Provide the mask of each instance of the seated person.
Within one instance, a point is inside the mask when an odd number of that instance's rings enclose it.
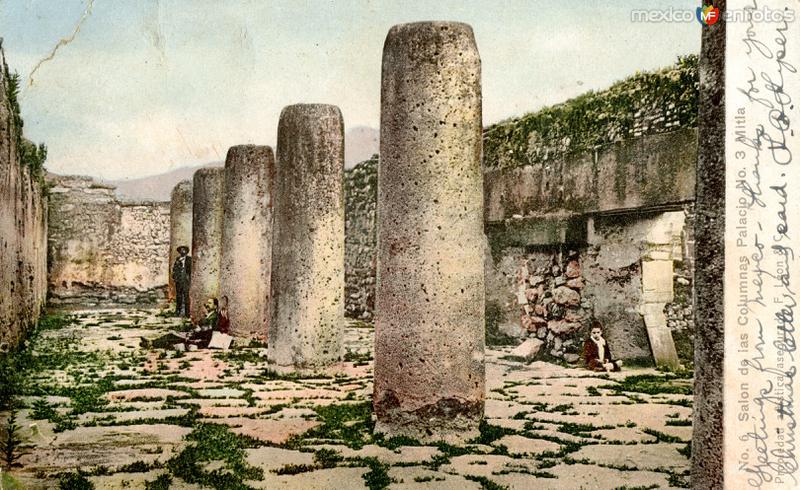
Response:
[[[613,360],[611,354],[607,341],[603,337],[603,328],[598,320],[593,321],[590,333],[590,337],[586,339],[584,343],[583,356],[584,361],[588,369],[595,371],[620,371],[623,362],[619,360]]]
[[[211,298],[203,305],[204,313],[204,317],[200,324],[191,332],[184,333],[178,332],[170,332],[154,340],[150,340],[142,337],[140,347],[147,348],[168,349],[172,348],[177,344],[194,345],[198,348],[206,348],[210,341],[215,330],[224,333],[229,334],[230,322],[228,314],[228,299],[224,295],[221,302],[215,298]]]
[[[209,300],[205,303],[203,307],[205,314],[204,318],[200,324],[201,329],[214,329],[217,324],[219,308],[219,303],[217,298],[209,298]]]
[[[228,296],[222,296],[217,311],[216,330],[221,333],[226,334],[230,334],[230,322],[228,310]]]

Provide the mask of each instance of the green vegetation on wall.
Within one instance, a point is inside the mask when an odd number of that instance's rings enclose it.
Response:
[[[345,211],[357,211],[364,207],[366,202],[373,202],[377,200],[377,177],[378,155],[374,155],[369,159],[360,163],[352,168],[345,170],[344,189],[344,193],[346,197],[346,205],[350,207]]]
[[[3,69],[3,78],[6,82],[6,95],[11,111],[11,116],[19,159],[20,163],[23,168],[28,168],[32,177],[42,186],[44,186],[44,166],[47,156],[47,149],[44,143],[37,145],[24,137],[23,132],[24,122],[21,116],[21,108],[19,102],[20,77],[17,73],[11,74],[9,71],[8,66],[4,64]]]
[[[638,73],[614,84],[606,90],[587,93],[575,98],[521,117],[501,122],[487,128],[484,133],[484,163],[486,168],[507,168],[538,164],[595,150],[599,147],[640,135],[664,132],[684,127],[696,127],[697,108],[699,85],[697,55],[681,56],[674,65],[657,71]]]

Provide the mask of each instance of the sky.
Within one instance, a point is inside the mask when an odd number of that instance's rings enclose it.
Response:
[[[631,9],[696,9],[698,1],[614,1],[563,2],[524,0],[392,0],[207,0],[0,0],[0,31],[10,70],[22,76],[21,103],[27,139],[48,144],[48,170],[58,173],[87,175],[107,179],[138,178],[201,163],[223,160],[228,147],[238,144],[275,144],[280,109],[294,103],[328,103],[340,106],[346,127],[379,127],[381,55],[385,35],[394,24],[427,20],[453,20],[471,24],[482,59],[483,118],[486,125],[603,88],[638,71],[654,69],[674,63],[679,55],[700,52],[700,23],[631,23]]]

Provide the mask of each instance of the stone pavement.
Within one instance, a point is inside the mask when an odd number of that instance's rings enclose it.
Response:
[[[34,355],[17,419],[27,444],[19,466],[14,468],[13,477],[28,488],[78,488],[78,482],[88,480],[97,488],[235,488],[308,489],[393,488],[480,489],[661,488],[688,487],[689,445],[691,434],[691,379],[650,369],[627,369],[621,373],[602,374],[540,362],[527,364],[509,355],[512,347],[487,348],[487,414],[479,437],[466,446],[425,445],[408,438],[384,439],[374,433],[371,406],[373,326],[349,320],[345,335],[346,361],[324,372],[302,375],[276,371],[267,364],[265,346],[238,347],[226,352],[204,350],[181,353],[142,349],[140,337],[154,338],[171,329],[182,328],[181,320],[160,316],[158,310],[106,310],[75,312],[66,326],[41,332],[29,343]]]

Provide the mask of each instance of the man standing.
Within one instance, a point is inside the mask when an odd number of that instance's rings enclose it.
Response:
[[[192,257],[187,255],[189,251],[188,247],[180,245],[177,249],[179,256],[177,257],[172,269],[172,278],[175,285],[176,293],[176,307],[175,316],[189,316],[189,295],[192,261]]]

